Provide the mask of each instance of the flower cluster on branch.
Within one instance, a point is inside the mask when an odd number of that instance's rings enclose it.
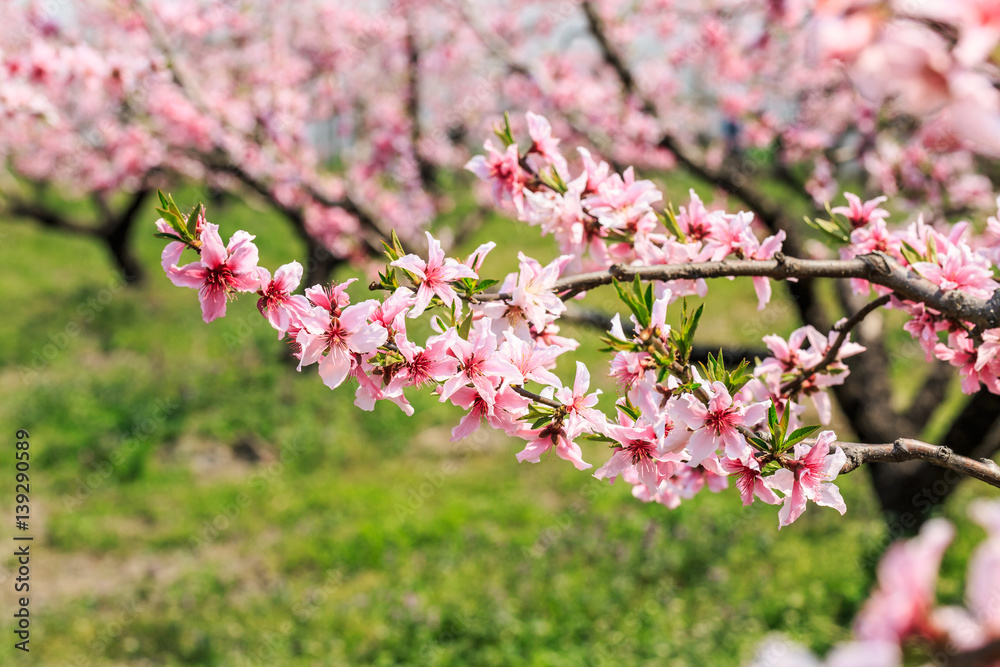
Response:
[[[554,236],[564,254],[546,265],[520,253],[518,270],[502,279],[484,277],[482,265],[495,244],[487,242],[465,259],[449,257],[429,232],[427,254],[407,253],[395,234],[384,244],[389,263],[371,288],[389,296],[352,303],[345,284],[312,287],[294,296],[303,268],[295,261],[272,273],[260,267],[252,236],[239,230],[224,247],[216,226],[206,221],[202,208],[187,216],[162,194],[158,233],[171,241],[162,254],[165,273],[176,285],[198,289],[206,323],[225,314],[227,299],[241,292],[258,292],[260,313],[290,342],[301,369],[316,364],[321,380],[333,390],[348,381],[355,385],[356,405],[368,411],[384,399],[413,414],[406,392],[423,387],[466,412],[452,434],[458,440],[483,424],[526,442],[516,459],[535,462],[550,451],[582,470],[590,468],[580,443],[587,440],[605,443],[609,453],[594,475],[610,481],[624,480],[637,498],[673,507],[705,488],[718,492],[734,477],[745,505],[758,500],[780,506],[780,526],[796,521],[809,502],[846,511],[835,482],[837,475],[867,460],[927,458],[921,448],[894,448],[892,459],[878,446],[851,445],[849,458],[832,431],[802,422],[808,396],[824,425],[832,418],[826,389],[844,381],[849,369],[842,360],[865,349],[850,341],[850,330],[877,308],[895,308],[910,316],[906,329],[932,354],[961,368],[964,390],[1000,389],[1000,365],[992,267],[1000,246],[965,224],[938,230],[919,221],[890,231],[878,203],[857,201],[814,224],[842,246],[840,260],[806,260],[782,255],[783,232],[760,239],[752,213],[711,210],[695,196],[677,212],[653,208],[664,197],[652,181],[637,179],[631,168],[619,174],[581,149],[579,174],[573,175],[545,118],[530,114],[527,149],[519,147],[508,120],[495,131],[503,149],[486,142],[486,155],[475,157],[467,167],[489,183],[499,202],[508,202],[520,220]],[[696,368],[690,356],[703,309],[688,302],[707,293],[707,277],[752,276],[760,309],[771,299],[771,278],[790,280],[819,276],[852,278],[855,290],[876,293],[875,300],[825,333],[807,325],[785,339],[773,334],[764,338],[772,356],[728,369],[719,356]],[[619,393],[609,412],[601,409],[586,366],[577,360],[573,386],[564,386],[553,370],[558,358],[579,345],[560,333],[558,322],[567,301],[603,285],[611,285],[628,311],[630,334],[617,314],[604,340]],[[408,322],[425,316],[433,333],[421,341],[410,338]],[[968,472],[976,462],[941,456],[938,463]],[[980,478],[1000,486],[1000,470],[983,463]],[[182,266],[179,259],[187,247],[198,253],[200,259]],[[666,323],[670,308],[680,311],[679,326]]]

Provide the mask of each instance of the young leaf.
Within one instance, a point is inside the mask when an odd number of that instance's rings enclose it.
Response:
[[[821,427],[818,425],[813,426],[807,426],[797,429],[790,434],[788,438],[783,444],[783,449],[789,449],[808,437]],[[785,411],[789,411],[787,407]]]
[[[924,258],[908,243],[902,240],[901,244],[900,251],[903,256],[910,265],[924,261]]]
[[[768,408],[768,415],[767,413],[769,430],[774,441],[780,443],[781,441],[779,419],[777,414],[776,407],[772,401]]]
[[[458,333],[461,338],[465,340],[468,340],[471,329],[473,318],[473,313],[470,311],[468,315],[464,319],[459,326]]]
[[[669,203],[663,214],[658,214],[658,217],[670,233],[676,237],[680,243],[687,243],[686,236],[680,228],[675,215],[672,204]]]

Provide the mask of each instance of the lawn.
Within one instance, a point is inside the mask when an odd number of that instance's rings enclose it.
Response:
[[[150,278],[141,288],[123,286],[97,245],[18,223],[0,225],[0,284],[6,312],[0,324],[0,422],[9,441],[18,428],[31,432],[32,480],[31,665],[739,665],[766,634],[779,631],[820,651],[848,636],[851,619],[864,598],[887,537],[863,471],[841,478],[848,515],[813,506],[794,526],[778,531],[776,509],[758,504],[743,510],[736,490],[702,494],[673,511],[635,501],[625,485],[610,486],[558,459],[519,465],[513,457],[521,445],[484,430],[458,444],[448,441],[459,411],[415,395],[416,415],[408,418],[390,404],[366,414],[353,407],[353,390],[328,391],[313,371],[296,373],[287,350],[247,298],[231,306],[229,317],[205,326],[193,291],[172,287],[158,270],[161,241],[152,238],[152,207],[136,241]],[[714,345],[735,338],[745,343],[795,327],[789,306],[779,298],[765,313],[757,313],[749,282],[714,282],[700,339]],[[262,264],[273,268],[300,255],[300,247],[282,222],[248,203],[232,201],[208,213],[226,237],[240,227],[258,235]],[[504,242],[485,267],[499,276],[515,267],[517,243],[542,260],[555,255],[552,244],[536,242],[535,231],[494,217],[462,245],[465,252],[487,238]],[[965,485],[944,510],[962,525],[959,541],[947,554],[941,593],[946,600],[960,598],[967,555],[983,534],[964,520],[964,507],[985,488]],[[14,558],[0,557],[0,595],[5,622],[2,663],[13,663]],[[13,545],[13,479],[6,483],[1,538]],[[597,372],[604,366],[592,334],[579,355]],[[606,455],[599,444],[589,444],[584,458],[600,466]],[[604,293],[590,298],[606,310],[614,304]],[[367,281],[364,275],[351,294],[362,299]],[[686,185],[670,191],[677,201],[685,199]],[[194,194],[180,192],[178,202],[194,204]],[[461,210],[442,226],[460,225]],[[559,371],[566,378],[573,365],[564,360]]]

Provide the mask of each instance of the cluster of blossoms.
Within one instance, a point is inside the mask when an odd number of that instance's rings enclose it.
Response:
[[[759,240],[752,214],[711,211],[695,196],[677,213],[652,208],[663,196],[650,181],[636,180],[631,168],[620,176],[581,150],[583,169],[574,179],[545,118],[529,114],[530,147],[522,153],[508,123],[496,130],[504,150],[487,143],[487,155],[473,159],[468,167],[490,183],[497,198],[511,202],[520,218],[554,235],[565,254],[545,265],[521,253],[518,270],[501,281],[481,277],[484,260],[495,245],[488,242],[464,259],[450,258],[429,232],[425,256],[406,252],[396,235],[384,246],[390,263],[371,288],[388,291],[389,297],[352,303],[345,284],[312,287],[295,296],[303,268],[294,261],[271,274],[258,266],[253,237],[238,231],[226,246],[200,208],[187,217],[163,197],[159,234],[171,241],[163,253],[163,268],[174,284],[198,289],[206,322],[225,314],[227,298],[239,292],[258,292],[260,312],[291,344],[300,369],[315,364],[325,385],[335,389],[349,380],[356,385],[356,406],[370,411],[378,400],[389,400],[411,415],[407,389],[424,387],[467,412],[452,432],[456,440],[486,424],[527,443],[516,459],[535,463],[550,450],[579,469],[589,469],[580,442],[605,442],[611,454],[594,473],[597,478],[629,483],[636,497],[674,507],[705,487],[717,492],[734,476],[744,502],[780,504],[780,526],[800,517],[808,501],[846,511],[834,481],[847,459],[833,432],[803,425],[801,397],[810,396],[824,424],[831,418],[826,388],[842,381],[849,370],[842,360],[864,349],[848,341],[849,323],[841,322],[828,335],[806,326],[785,339],[771,335],[764,339],[774,356],[731,369],[712,356],[699,370],[690,359],[702,307],[689,311],[685,296],[704,296],[708,284],[693,271],[683,279],[611,280],[624,267],[699,266],[771,259],[781,250],[783,233]],[[612,355],[610,373],[620,388],[610,414],[598,407],[600,391],[590,391],[590,371],[578,361],[573,385],[565,387],[553,370],[559,357],[579,344],[561,335],[557,323],[569,300],[592,286],[612,282],[631,316],[628,331],[617,314],[604,341]],[[918,223],[897,240],[898,260],[941,287],[982,297],[993,281],[977,272],[989,247],[974,252],[957,232],[946,236]],[[859,237],[885,220],[879,208],[852,199],[852,207],[823,223],[834,230],[850,224]],[[940,325],[959,329],[933,348],[959,354],[956,341],[972,341],[980,334],[925,307],[918,318],[935,336]],[[978,377],[992,373],[998,338],[987,330],[971,352]],[[433,334],[421,341],[410,338],[408,322],[426,315]],[[771,297],[767,276],[754,278],[761,308]],[[197,262],[179,265],[185,247],[200,253]],[[913,310],[924,305],[893,297],[892,306]],[[667,324],[668,308],[681,310],[680,325]],[[588,268],[609,279],[589,285]],[[860,253],[861,244],[852,240],[845,253]]]
[[[970,505],[970,517],[986,530],[987,538],[972,554],[967,575],[965,599],[967,606],[936,606],[936,581],[943,554],[955,535],[953,526],[947,520],[936,518],[926,522],[918,537],[893,544],[880,561],[877,571],[877,585],[855,620],[853,641],[835,648],[823,664],[803,648],[781,640],[770,640],[760,647],[751,667],[855,667],[902,667],[904,649],[912,647],[927,656],[933,656],[935,664],[952,664],[951,660],[961,656],[978,655],[977,659],[957,660],[953,664],[997,665],[1000,637],[1000,502],[979,500]]]

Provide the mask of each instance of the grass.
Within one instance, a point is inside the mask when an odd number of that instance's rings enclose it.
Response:
[[[156,270],[161,243],[151,236],[152,210],[136,241],[151,278],[141,289],[123,287],[97,245],[13,223],[2,226],[0,286],[7,307],[0,328],[0,419],[8,432],[29,429],[32,443],[32,654],[34,664],[55,665],[736,665],[746,660],[763,636],[778,631],[821,651],[846,637],[887,537],[863,472],[842,478],[848,516],[813,506],[796,525],[778,533],[775,509],[757,504],[744,511],[735,490],[701,494],[673,511],[633,500],[624,485],[609,486],[557,459],[518,466],[513,457],[520,445],[484,431],[459,444],[448,441],[459,411],[417,395],[412,419],[386,404],[367,414],[353,407],[351,390],[328,391],[312,371],[299,374],[249,298],[230,305],[230,316],[206,327],[192,291],[174,288]],[[786,335],[795,323],[785,302],[757,314],[749,282],[715,282],[702,329],[704,343],[753,342],[772,330]],[[301,254],[282,222],[239,201],[209,212],[227,235],[242,227],[258,235],[262,264],[273,268]],[[942,595],[959,600],[966,557],[982,534],[963,519],[964,506],[982,487],[965,486],[944,510],[962,525],[958,545],[946,556]],[[502,242],[486,266],[498,274],[515,267],[517,248],[532,231],[493,218],[466,244],[469,250],[486,238]],[[13,558],[0,558],[0,596],[5,614],[14,607]],[[603,364],[591,335],[579,354],[595,371]],[[555,247],[530,241],[531,254],[543,260],[556,256]],[[599,464],[604,453],[590,444],[584,457]],[[594,294],[594,305],[612,309],[607,294]],[[2,646],[5,664],[14,652],[9,640]],[[461,207],[444,226],[461,224]]]

